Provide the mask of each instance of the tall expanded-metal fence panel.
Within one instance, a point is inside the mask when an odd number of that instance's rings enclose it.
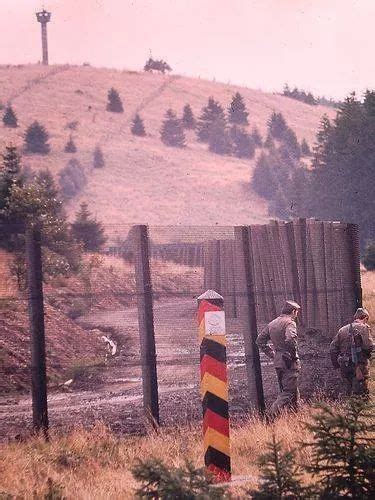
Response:
[[[300,340],[302,356],[305,360],[302,385],[304,395],[308,396],[319,390],[334,392],[337,387],[337,380],[330,367],[328,352],[329,343],[338,328],[349,321],[355,309],[361,302],[358,249],[358,229],[355,225],[302,219],[288,223],[275,221],[265,225],[249,226],[249,253],[254,272],[254,289],[256,321],[258,332],[270,321],[279,314],[285,299],[290,298],[301,304],[302,308],[299,325]],[[233,275],[238,271],[243,251],[239,237],[236,241],[211,241],[204,246],[205,278],[206,287],[216,286],[217,290],[227,296],[227,306],[229,314],[238,315],[238,305],[243,295],[248,293],[246,282],[239,287],[240,279],[233,281]],[[271,384],[265,384],[266,394],[270,394],[275,386],[271,378]],[[267,375],[267,364],[264,359],[263,377]]]
[[[278,314],[285,299],[295,299],[302,307],[299,328],[302,369],[302,395],[308,399],[317,391],[335,392],[337,388],[335,374],[330,365],[328,354],[329,341],[340,326],[348,321],[361,300],[359,261],[358,228],[349,224],[301,219],[288,223],[274,221],[267,225],[199,227],[111,225],[104,226],[106,241],[99,251],[72,247],[63,255],[52,249],[42,234],[44,314],[45,325],[49,423],[55,429],[67,429],[78,425],[91,426],[100,420],[117,432],[141,432],[150,426],[189,422],[201,417],[197,297],[210,288],[223,296],[226,321],[230,413],[233,418],[240,418],[255,409],[262,411],[276,395],[278,387],[272,363],[259,354],[255,344],[256,334]],[[31,373],[30,329],[24,247],[21,234],[14,239],[22,246],[0,249],[0,439],[21,433],[32,427],[30,387]]]
[[[162,251],[163,259],[157,258],[152,260],[152,282],[157,288],[160,281],[164,281],[164,290],[160,292],[154,291],[154,313],[160,410],[161,421],[182,423],[200,417],[202,411],[199,392],[200,378],[200,368],[197,315],[197,297],[209,288],[220,291],[224,297],[224,306],[226,314],[226,330],[228,341],[227,355],[228,361],[230,404],[232,417],[244,412],[249,406],[243,337],[240,320],[227,312],[231,306],[232,298],[228,294],[230,288],[224,289],[214,282],[208,287],[206,280],[206,269],[209,264],[218,265],[213,258],[210,263],[203,261],[204,247],[211,244],[212,240],[234,243],[234,227],[212,227],[206,226],[177,228],[173,227],[151,226],[149,232],[152,245]],[[178,260],[173,253],[169,253],[170,248],[179,248],[180,256],[184,255],[184,247],[188,249],[202,249],[201,260]],[[233,273],[232,280],[234,286],[235,277]],[[220,273],[212,273],[220,278]]]

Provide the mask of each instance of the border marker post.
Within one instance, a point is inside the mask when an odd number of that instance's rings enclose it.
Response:
[[[228,482],[231,478],[231,468],[229,422],[228,387],[226,355],[226,344],[225,321],[224,302],[223,297],[213,290],[209,290],[197,298],[198,306],[198,316],[200,351],[201,393],[203,412],[204,456],[205,466],[215,477],[218,482]]]

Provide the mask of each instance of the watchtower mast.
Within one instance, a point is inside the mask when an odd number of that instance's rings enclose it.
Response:
[[[50,21],[51,17],[51,13],[47,11],[43,8],[43,10],[39,12],[36,13],[36,16],[39,23],[41,23],[42,48],[42,61],[44,65],[48,65],[48,52],[47,29],[47,23]]]

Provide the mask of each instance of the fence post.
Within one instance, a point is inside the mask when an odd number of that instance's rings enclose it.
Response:
[[[353,279],[354,293],[356,304],[356,308],[362,307],[362,292],[361,283],[360,260],[360,255],[359,232],[359,228],[357,224],[348,224],[347,229],[349,240],[349,245],[351,257]]]
[[[257,332],[257,324],[255,292],[254,264],[253,259],[251,235],[251,228],[248,226],[235,227],[235,237],[239,243],[239,250],[242,254],[243,260],[243,266],[240,268],[243,269],[244,275],[242,279],[245,281],[245,285],[241,292],[246,294],[245,301],[246,319],[249,330],[245,330],[244,335],[244,343],[248,385],[250,392],[250,396],[252,396],[251,388],[255,385],[256,399],[256,406],[261,414],[265,414],[265,404],[259,352],[256,344]]]
[[[200,350],[201,392],[203,411],[204,459],[206,468],[213,474],[218,482],[230,481],[231,475],[229,424],[228,386],[227,374],[225,318],[223,297],[214,291],[208,290],[197,298],[198,306],[198,315]]]
[[[47,395],[46,366],[45,334],[44,321],[43,287],[42,278],[41,234],[39,230],[29,228],[26,231],[26,260],[27,266],[28,300],[29,317],[31,337],[31,365],[32,399],[33,427],[35,432],[42,432],[47,440],[48,438],[48,418]]]
[[[148,228],[144,225],[134,225],[135,274],[138,303],[138,318],[140,338],[141,361],[142,367],[143,403],[146,415],[151,416],[154,424],[160,425],[159,410],[158,389],[154,324],[153,307],[152,286],[149,259],[149,249]]]

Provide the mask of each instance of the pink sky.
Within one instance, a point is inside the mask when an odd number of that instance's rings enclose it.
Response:
[[[353,89],[359,92],[375,87],[375,58],[373,54],[374,41],[375,0],[57,0],[44,0],[44,6],[52,11],[52,20],[49,27],[50,64],[89,62],[93,65],[141,70],[151,48],[154,58],[165,58],[176,73],[230,82],[266,90],[280,90],[285,82],[329,96],[341,98]],[[40,29],[33,13],[43,5],[43,0],[0,0],[0,64],[36,62],[41,58]]]

